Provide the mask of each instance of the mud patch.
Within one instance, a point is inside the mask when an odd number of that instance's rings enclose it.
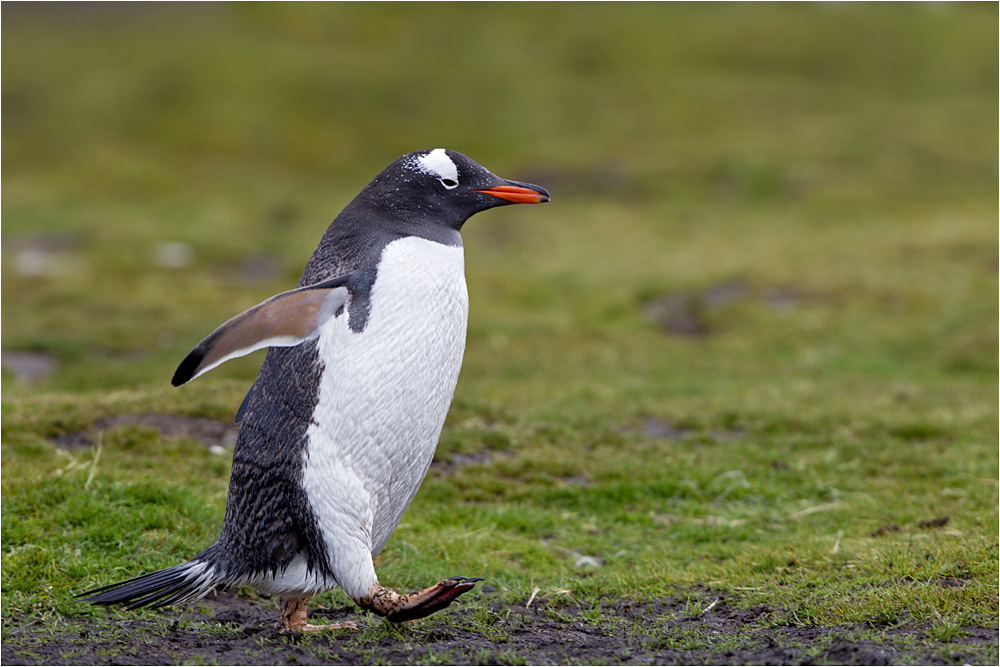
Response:
[[[202,443],[212,451],[221,454],[225,448],[230,448],[235,444],[239,428],[237,424],[201,417],[191,417],[167,414],[147,414],[143,415],[123,415],[99,419],[90,430],[68,433],[55,437],[53,443],[64,450],[93,446],[100,432],[126,425],[139,425],[154,429],[165,437],[186,437]]]
[[[821,295],[792,286],[756,288],[744,279],[739,278],[718,283],[701,290],[682,290],[663,294],[641,300],[640,307],[647,320],[661,328],[665,333],[676,336],[696,338],[708,336],[725,328],[716,312],[732,304],[741,303],[762,303],[774,312],[787,312],[808,301],[821,300]]]
[[[117,614],[94,618],[60,618],[57,623],[32,621],[6,628],[1,654],[4,665],[65,664],[401,664],[424,663],[476,664],[565,664],[570,663],[643,664],[996,664],[998,641],[996,628],[969,627],[949,642],[936,641],[917,625],[881,628],[865,625],[826,627],[776,624],[781,615],[763,607],[742,608],[723,593],[702,590],[690,595],[646,601],[620,601],[591,606],[544,598],[510,603],[483,593],[430,618],[400,626],[387,625],[381,619],[363,616],[352,606],[312,610],[311,619],[333,621],[360,620],[368,626],[364,631],[301,635],[276,630],[277,603],[259,602],[228,593],[154,617],[132,618]]]
[[[717,442],[729,442],[737,440],[745,435],[745,431],[739,428],[729,429],[715,429],[708,431],[703,431],[692,428],[675,426],[665,421],[656,418],[648,417],[643,422],[641,426],[623,425],[617,428],[619,433],[639,433],[650,438],[672,440],[680,440],[691,437],[706,437]]]
[[[489,465],[499,458],[511,458],[516,454],[508,451],[493,449],[486,449],[478,452],[468,453],[461,453],[455,452],[442,454],[439,449],[430,467],[446,473],[453,473],[471,465]]]

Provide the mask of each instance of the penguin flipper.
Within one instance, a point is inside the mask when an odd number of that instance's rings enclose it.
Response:
[[[180,364],[171,380],[172,386],[179,386],[227,361],[266,347],[275,346],[281,347],[294,346],[316,337],[322,325],[342,312],[349,295],[347,284],[351,273],[330,280],[278,294],[232,318],[212,332],[194,348]]]

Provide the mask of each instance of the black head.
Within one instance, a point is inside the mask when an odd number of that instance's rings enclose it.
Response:
[[[497,206],[515,203],[539,203],[549,201],[549,193],[542,187],[500,178],[466,156],[454,151],[443,149],[414,151],[400,157],[383,170],[358,196],[352,204],[366,208],[378,214],[384,224],[404,233],[413,233],[415,227],[431,225],[459,231],[466,220],[476,213]]]

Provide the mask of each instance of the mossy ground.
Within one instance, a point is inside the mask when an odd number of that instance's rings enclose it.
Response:
[[[438,626],[490,637],[493,616],[535,597],[631,647],[684,643],[659,625],[634,643],[615,605],[691,598],[668,618],[709,618],[720,606],[755,611],[744,631],[766,630],[800,661],[862,662],[867,658],[788,634],[789,629],[844,628],[847,644],[891,647],[890,662],[997,660],[997,6],[293,5],[3,7],[3,660],[49,655],[37,646],[68,628],[83,640],[169,636],[170,616],[98,611],[71,600],[82,590],[187,559],[218,535],[230,462],[191,438],[172,438],[138,422],[95,432],[90,447],[64,449],[53,443],[118,415],[165,414],[231,420],[261,357],[229,363],[179,391],[167,386],[174,367],[192,346],[225,318],[293,284],[329,219],[383,166],[405,151],[441,145],[460,150],[504,176],[548,186],[552,204],[492,211],[473,219],[464,231],[472,313],[464,368],[435,466],[378,564],[383,583],[409,590],[455,574],[484,577],[498,591],[408,630],[376,627],[354,638],[369,661],[526,661],[540,658],[517,643],[491,655],[404,652]],[[19,353],[42,354],[55,370],[28,383],[6,364]],[[722,652],[669,656],[651,651],[632,660],[720,661]],[[210,616],[186,621],[210,645],[219,631]],[[683,641],[709,647],[713,636],[693,625]],[[547,661],[629,660],[551,652]],[[735,644],[729,662],[764,659]],[[340,608],[344,596],[330,592],[318,602]],[[292,640],[256,633],[265,645]]]

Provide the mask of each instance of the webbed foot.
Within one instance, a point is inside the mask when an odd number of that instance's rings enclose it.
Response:
[[[421,591],[401,595],[390,589],[377,585],[375,591],[369,601],[358,601],[361,606],[385,617],[389,621],[399,623],[425,617],[446,607],[461,595],[471,590],[481,578],[468,578],[459,576],[447,579]]]

